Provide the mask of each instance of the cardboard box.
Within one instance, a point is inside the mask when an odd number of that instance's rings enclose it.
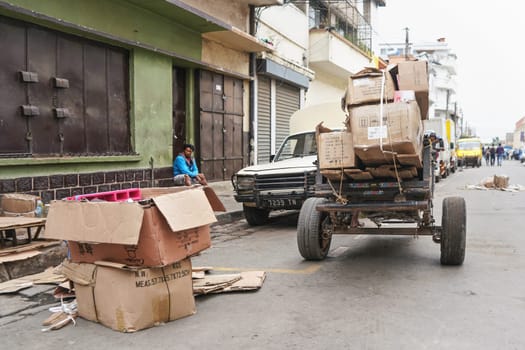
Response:
[[[374,68],[366,68],[361,71],[349,77],[345,98],[346,106],[355,106],[368,103],[376,103],[380,101],[381,97],[381,86],[383,74],[381,70]],[[387,101],[392,101],[394,97],[395,86],[394,81],[390,73],[387,70],[385,77],[384,100]]]
[[[324,132],[319,134],[318,145],[318,153],[320,169],[331,169],[355,167],[355,157],[353,147],[352,133],[345,131],[334,131],[330,132]]]
[[[399,90],[413,90],[420,109],[421,117],[424,120],[428,119],[429,93],[429,84],[428,65],[426,61],[402,61],[397,63],[397,66],[391,71],[397,75],[397,82]]]
[[[85,319],[100,323],[115,330],[123,332],[133,332],[187,316],[195,314],[195,302],[193,294],[191,266],[190,258],[159,268],[131,268],[121,265],[102,262],[95,264],[83,264],[63,263],[62,272],[74,283],[79,315]]]
[[[33,212],[36,208],[36,204],[38,197],[33,195],[18,193],[10,193],[2,195],[1,200],[1,207],[4,212],[15,213],[26,213]]]
[[[162,266],[179,261],[210,247],[211,243],[209,224],[217,220],[202,189],[189,187],[181,191],[152,198],[153,203],[145,206],[135,202],[96,202],[56,201],[51,204],[46,223],[45,238],[67,240],[70,248],[70,259],[74,262],[91,263],[102,260],[133,266]]]
[[[350,118],[355,154],[366,166],[371,166],[385,164],[392,164],[394,160],[391,152],[395,152],[399,155],[409,155],[397,159],[401,164],[421,167],[421,153],[423,145],[423,128],[417,102],[399,102],[383,105],[383,122],[381,128],[380,117],[380,105],[371,105],[351,108]],[[380,138],[382,138],[383,152],[380,147]]]
[[[174,187],[161,187],[141,188],[142,198],[149,198],[156,197],[160,195],[175,193],[183,191],[189,188],[185,186],[176,186]],[[208,186],[194,185],[193,188],[201,188],[204,192],[213,211],[222,212],[226,212],[226,209],[221,201],[213,189],[213,188]]]

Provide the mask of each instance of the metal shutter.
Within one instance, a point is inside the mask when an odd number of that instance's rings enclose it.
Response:
[[[257,97],[258,101],[257,108],[257,163],[260,164],[268,163],[269,161],[271,145],[271,128],[270,126],[271,110],[270,79],[264,76],[259,75],[257,79],[258,87],[257,91],[258,91]]]
[[[276,151],[283,141],[289,134],[289,121],[292,114],[300,109],[300,92],[299,88],[293,86],[282,82],[277,82],[276,87],[276,141],[275,139]]]

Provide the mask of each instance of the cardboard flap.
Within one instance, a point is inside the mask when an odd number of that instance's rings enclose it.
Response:
[[[95,283],[96,275],[95,273],[96,269],[96,265],[83,263],[84,264],[74,263],[64,261],[60,268],[60,272],[64,275],[70,280],[77,284],[86,286],[91,285]]]
[[[136,267],[130,266],[120,263],[113,262],[107,261],[97,260],[94,264],[98,266],[102,266],[107,267],[124,270],[138,270],[144,268],[142,267]]]
[[[380,76],[383,74],[381,70],[373,67],[365,67],[365,68],[355,74],[351,76],[352,79],[356,79],[368,76]]]
[[[165,218],[172,231],[181,231],[209,224],[217,221],[213,211],[203,190],[199,188],[198,189],[185,191],[177,193],[164,195],[153,198],[154,203]]]
[[[107,243],[132,245],[137,244],[144,214],[143,210],[137,203],[117,202],[90,202],[68,201],[56,201],[51,204],[47,219],[45,233],[46,238],[84,242]]]
[[[207,187],[203,187],[204,192],[211,206],[213,211],[224,212],[226,212],[226,208],[213,189],[213,188],[206,186]]]

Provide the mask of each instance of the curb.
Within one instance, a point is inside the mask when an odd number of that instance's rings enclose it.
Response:
[[[235,221],[237,221],[244,218],[244,214],[242,210],[238,210],[236,211],[232,211],[219,214],[216,215],[217,222],[214,223],[210,226],[222,225],[231,223]]]

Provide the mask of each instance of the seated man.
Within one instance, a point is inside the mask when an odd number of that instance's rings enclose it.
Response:
[[[192,156],[195,147],[191,144],[183,144],[183,152],[178,155],[177,156],[174,162],[173,170],[174,178],[175,185],[183,185],[190,186],[193,184],[198,183],[202,185],[208,185],[205,176],[201,173],[199,173],[195,160]]]

